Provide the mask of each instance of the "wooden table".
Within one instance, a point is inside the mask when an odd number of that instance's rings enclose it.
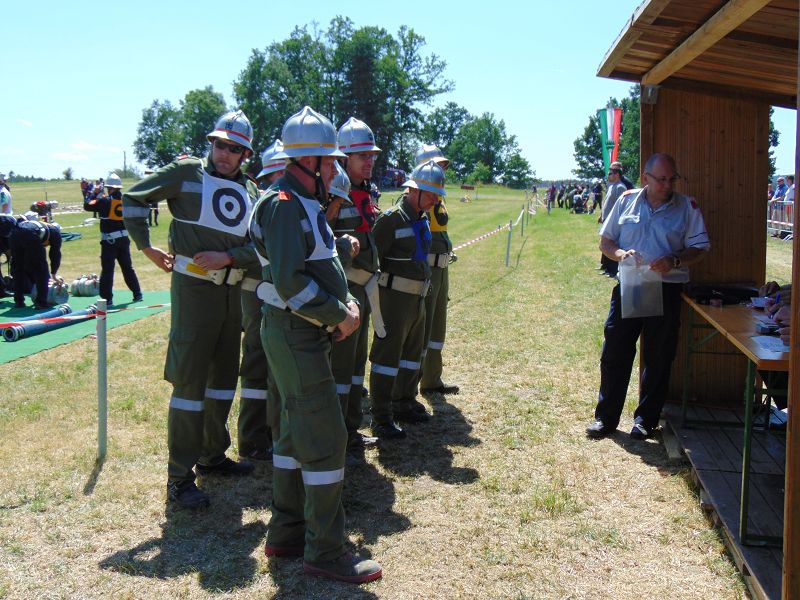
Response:
[[[769,395],[771,391],[755,385],[756,370],[788,372],[789,368],[789,353],[772,351],[762,348],[752,337],[760,335],[757,330],[758,317],[764,313],[742,305],[730,305],[715,307],[699,304],[683,293],[683,300],[688,305],[687,334],[687,351],[685,357],[682,397],[684,423],[687,423],[686,413],[691,375],[691,355],[700,353],[699,348],[714,337],[721,335],[735,347],[736,352],[723,354],[744,355],[747,359],[747,371],[744,390],[745,417],[744,422],[744,439],[742,461],[742,485],[740,511],[740,540],[742,544],[761,545],[781,545],[782,536],[749,535],[747,530],[749,503],[751,449],[754,416],[753,412],[756,401],[763,395]],[[692,333],[697,329],[709,329],[709,334],[695,341]],[[697,324],[694,319],[695,313],[702,318],[703,323]],[[768,411],[766,417],[768,423],[769,415]]]

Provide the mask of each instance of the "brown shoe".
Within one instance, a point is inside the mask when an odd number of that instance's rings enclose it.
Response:
[[[310,575],[320,576],[350,583],[364,583],[376,580],[382,577],[382,568],[376,561],[362,558],[347,551],[337,559],[330,561],[313,563],[304,561],[303,566],[304,572]]]

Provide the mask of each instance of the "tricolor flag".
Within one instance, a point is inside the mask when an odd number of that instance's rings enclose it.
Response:
[[[609,106],[608,108],[597,110],[597,116],[600,123],[602,144],[603,158],[606,176],[607,176],[611,163],[618,160],[619,142],[621,129],[622,109]]]

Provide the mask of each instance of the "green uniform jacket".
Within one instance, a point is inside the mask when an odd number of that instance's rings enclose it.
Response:
[[[412,223],[423,219],[427,220],[427,216],[414,210],[404,194],[397,204],[379,216],[373,229],[374,237],[382,272],[416,280],[425,280],[430,278],[431,271],[427,261],[413,260],[416,249],[416,239],[413,233],[409,235]]]
[[[251,229],[256,250],[270,262],[262,270],[263,279],[273,283],[279,295],[294,312],[332,326],[342,322],[346,317],[346,303],[355,300],[349,293],[347,281],[341,264],[337,256],[330,259],[307,261],[315,246],[314,236],[310,229],[307,213],[295,195],[309,196],[290,174],[286,174],[262,196],[256,207],[254,218],[257,230]]]
[[[202,197],[203,170],[219,178],[209,157],[202,159],[191,157],[175,161],[136,183],[123,196],[123,214],[126,229],[139,250],[151,247],[147,217],[151,202],[166,200],[173,218],[194,221],[200,217]],[[233,267],[245,269],[258,263],[252,246],[245,245],[245,238],[199,225],[172,220],[169,232],[169,253],[191,257],[202,251],[226,251],[234,260]],[[235,181],[246,188],[252,201],[258,197],[257,186],[240,171]]]

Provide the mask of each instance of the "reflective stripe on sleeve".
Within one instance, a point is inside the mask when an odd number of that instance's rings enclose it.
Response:
[[[122,212],[124,218],[146,218],[149,216],[150,210],[149,208],[136,206],[123,206]]]
[[[401,360],[399,366],[401,369],[418,370],[420,369],[420,363],[418,362],[409,361],[405,360]]]
[[[203,188],[202,182],[192,181],[183,181],[181,185],[181,192],[186,193],[195,193],[202,194]]]
[[[208,398],[218,400],[230,400],[232,401],[235,395],[235,389],[220,389],[206,388],[205,392],[205,396]]]
[[[247,388],[241,388],[241,397],[243,398],[259,400],[266,400],[267,396],[267,390],[263,389]]]
[[[413,237],[414,233],[413,229],[409,227],[405,228],[400,228],[395,231],[395,238],[397,239],[409,237]]]
[[[190,400],[174,396],[170,398],[169,408],[193,412],[203,412],[203,401]]]
[[[442,350],[443,348],[444,342],[436,342],[431,340],[428,344],[428,348],[434,350]]]
[[[319,285],[314,281],[312,279],[306,287],[293,297],[286,301],[286,303],[290,309],[295,311],[299,309],[304,305],[315,298],[319,291]]]
[[[363,375],[359,376],[354,375],[352,378],[352,384],[355,385],[363,385],[364,377]]]
[[[385,375],[394,377],[398,375],[399,369],[386,366],[374,363],[372,363],[371,368],[371,373],[376,373],[381,375]]]
[[[293,470],[300,469],[300,463],[293,458],[294,457],[273,454],[273,467],[288,470]]]
[[[337,394],[349,394],[351,386],[350,384],[336,384],[336,388]]]
[[[302,476],[304,484],[309,485],[328,485],[338,483],[344,480],[344,468],[328,471],[302,471]]]

